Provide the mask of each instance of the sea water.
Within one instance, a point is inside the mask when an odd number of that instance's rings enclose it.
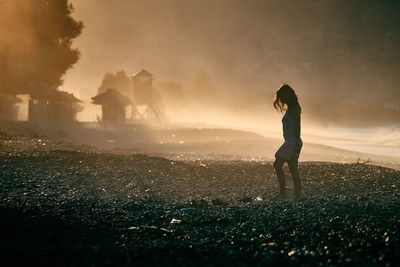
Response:
[[[326,144],[335,147],[348,150],[365,153],[388,156],[400,157],[400,125],[391,125],[383,127],[357,128],[342,127],[334,125],[328,125],[325,135],[330,138],[325,140]]]

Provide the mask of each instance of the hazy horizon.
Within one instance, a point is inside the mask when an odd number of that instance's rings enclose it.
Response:
[[[82,56],[78,63],[66,74],[63,89],[74,93],[83,100],[87,101],[95,95],[105,73],[123,70],[129,75],[142,68],[150,70],[155,76],[156,88],[158,82],[173,82],[182,83],[185,94],[190,95],[195,79],[202,71],[207,74],[210,85],[217,95],[217,109],[237,117],[238,108],[246,119],[253,116],[261,117],[260,113],[274,114],[270,104],[276,90],[282,82],[290,83],[297,91],[300,99],[325,98],[340,103],[352,103],[360,105],[398,107],[400,100],[399,78],[400,44],[400,4],[393,1],[348,1],[344,2],[324,1],[225,1],[145,1],[71,1],[75,9],[73,16],[85,24],[82,34],[74,42],[74,46],[80,50]],[[174,121],[179,113],[185,113],[198,103],[189,100],[187,104],[189,108],[181,112],[167,103],[166,108]],[[96,108],[87,106],[87,113],[83,112],[80,118],[91,119],[87,114]],[[203,120],[207,122],[209,116],[204,116]]]
[[[105,74],[123,71],[129,76],[138,70],[144,68],[152,72],[155,78],[154,85],[161,93],[162,101],[160,107],[164,109],[171,122],[182,122],[236,125],[258,128],[279,128],[281,115],[272,108],[274,93],[282,82],[289,83],[297,92],[302,106],[305,125],[318,125],[325,127],[329,124],[340,124],[350,127],[377,127],[399,122],[400,98],[399,78],[400,66],[400,3],[395,1],[357,0],[343,2],[335,1],[256,1],[223,0],[215,1],[127,1],[71,0],[74,7],[73,17],[84,24],[82,34],[72,41],[73,47],[80,51],[81,57],[63,77],[64,83],[59,89],[73,93],[84,102],[85,109],[77,115],[80,121],[95,121],[101,114],[100,107],[90,104],[92,96],[96,95]],[[175,95],[170,94],[164,87],[171,84],[178,88]]]

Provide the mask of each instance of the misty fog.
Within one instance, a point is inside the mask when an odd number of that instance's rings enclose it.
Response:
[[[142,68],[149,69],[156,77],[155,83],[173,82],[182,84],[183,95],[180,106],[165,103],[165,107],[172,120],[184,121],[193,120],[209,122],[219,114],[223,117],[230,115],[233,120],[250,121],[261,123],[267,117],[278,118],[270,105],[275,91],[282,82],[290,83],[299,94],[305,117],[326,123],[338,116],[351,126],[351,113],[360,113],[356,118],[371,118],[367,113],[384,112],[384,108],[399,110],[400,96],[399,81],[400,7],[397,1],[238,1],[234,0],[208,1],[90,1],[72,1],[75,9],[73,16],[84,22],[85,28],[73,45],[81,50],[82,58],[65,77],[64,88],[77,94],[80,98],[87,100],[95,94],[105,73],[124,70],[128,75]],[[196,94],[196,80],[201,75],[207,75],[207,88],[197,88],[203,94]],[[92,109],[78,115],[84,120],[93,120]],[[332,114],[335,109],[345,110],[346,114]],[[182,113],[199,117],[180,118]],[[392,119],[399,121],[397,112]],[[365,111],[356,108],[365,107]],[[377,117],[373,123],[381,119]]]
[[[19,119],[27,119],[26,86],[18,83],[8,84],[9,80],[31,81],[32,77],[17,77],[26,68],[42,64],[55,67],[44,70],[38,66],[36,75],[43,78],[51,88],[73,93],[82,101],[83,111],[78,112],[78,120],[96,122],[101,115],[101,106],[91,104],[93,96],[108,89],[106,77],[124,77],[125,81],[114,86],[123,93],[129,94],[128,78],[138,70],[145,68],[153,74],[158,106],[164,112],[169,123],[191,123],[188,125],[235,127],[256,131],[269,136],[280,137],[281,115],[271,107],[275,92],[282,83],[289,83],[297,92],[303,112],[302,131],[310,137],[317,135],[341,137],[398,147],[400,116],[400,63],[400,4],[396,1],[361,0],[343,1],[255,1],[224,0],[214,1],[156,1],[129,1],[71,0],[74,9],[71,14],[77,21],[66,21],[74,50],[66,52],[61,62],[56,62],[43,50],[33,53],[41,40],[34,30],[19,31],[27,21],[18,19],[34,7],[22,1],[22,10],[13,9],[0,19],[4,25],[0,29],[3,40],[0,50],[2,59],[1,93],[7,93],[10,88],[19,93]],[[43,31],[51,32],[54,28],[47,22]],[[17,62],[10,70],[8,62]],[[28,17],[34,23],[38,18]],[[66,74],[59,80],[60,72]],[[44,63],[37,60],[46,57]],[[3,7],[9,3],[3,1]]]

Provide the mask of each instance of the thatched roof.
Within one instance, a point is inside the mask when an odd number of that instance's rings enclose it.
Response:
[[[65,102],[74,103],[83,102],[77,98],[71,93],[69,93],[65,91],[56,91],[55,100],[61,102]]]
[[[31,95],[32,98],[44,98],[49,100],[53,102],[76,103],[83,102],[77,98],[71,93],[69,93],[65,91],[61,91],[50,89],[49,90],[45,90],[37,92],[33,92]]]
[[[50,86],[43,82],[31,82],[27,87],[22,90],[19,90],[18,94],[28,94],[33,97],[45,97],[52,96],[54,95],[56,90],[51,88]]]
[[[126,106],[130,104],[131,100],[127,97],[123,95],[118,91],[114,89],[109,88],[106,92],[98,95],[94,97],[92,97],[92,102],[93,104],[106,105],[115,105]]]
[[[69,93],[65,91],[61,91],[53,89],[52,89],[44,83],[31,83],[26,92],[26,93],[30,94],[31,98],[44,98],[55,101],[56,102],[63,102],[74,103],[83,102],[77,98],[71,93]]]

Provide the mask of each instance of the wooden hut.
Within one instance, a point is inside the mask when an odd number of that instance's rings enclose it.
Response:
[[[92,98],[92,103],[95,104],[102,105],[102,122],[105,127],[109,127],[109,126],[113,127],[121,125],[125,123],[126,118],[125,111],[126,113],[126,108],[131,102],[129,98],[123,95],[115,89],[110,88],[104,93],[98,95]]]
[[[56,91],[56,95],[54,97],[51,101],[52,105],[52,120],[63,123],[67,123],[76,122],[77,113],[83,110],[83,107],[78,103],[83,102],[77,98],[71,93],[63,91]]]
[[[81,101],[72,94],[64,91],[59,91],[44,87],[40,88],[37,88],[30,91],[30,95],[28,116],[28,120],[32,122],[62,123],[68,123],[75,122],[77,113],[83,109],[79,104]]]
[[[18,111],[18,107],[14,104],[20,103],[23,101],[22,100],[15,96],[10,94],[11,95],[0,95],[0,120],[15,120],[17,119]]]

